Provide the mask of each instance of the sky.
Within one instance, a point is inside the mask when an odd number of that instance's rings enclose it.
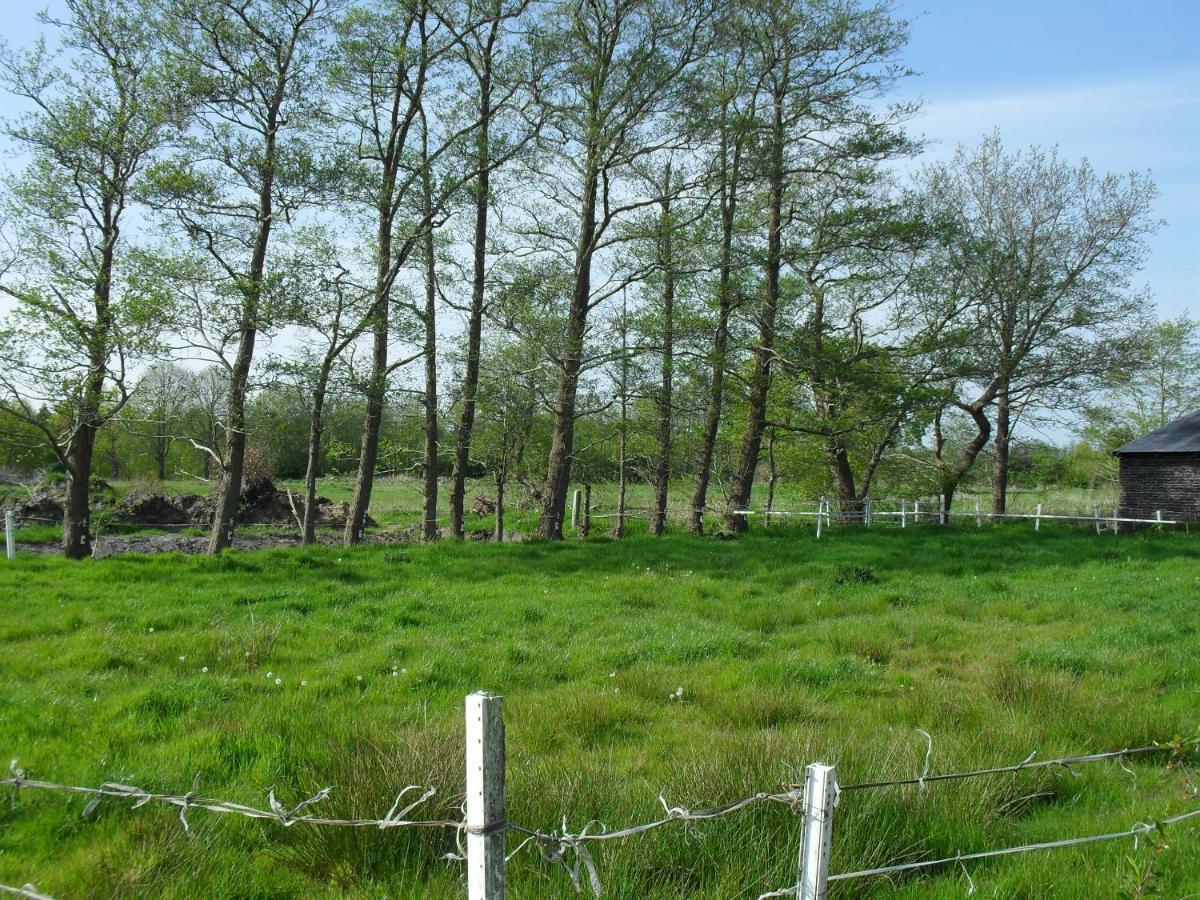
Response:
[[[1068,160],[1086,157],[1099,172],[1149,171],[1160,189],[1154,213],[1168,224],[1148,242],[1152,255],[1134,284],[1148,284],[1164,318],[1200,311],[1200,0],[896,0],[896,12],[910,21],[910,41],[903,59],[919,73],[901,88],[900,95],[925,103],[911,130],[931,140],[926,159],[947,157],[958,143],[974,144],[996,127],[1009,147],[1057,145]]]
[[[899,88],[900,99],[920,99],[924,105],[911,130],[929,140],[926,160],[947,157],[958,143],[973,144],[997,127],[1010,147],[1057,145],[1068,159],[1087,157],[1098,171],[1150,171],[1160,189],[1154,212],[1168,224],[1150,240],[1151,256],[1135,284],[1149,286],[1163,317],[1200,313],[1200,0],[894,0],[896,13],[911,21],[911,38],[903,60],[918,73]],[[0,0],[6,41],[17,46],[32,44],[41,30],[36,14],[45,4],[36,0]],[[0,94],[0,118],[16,112],[10,99]]]

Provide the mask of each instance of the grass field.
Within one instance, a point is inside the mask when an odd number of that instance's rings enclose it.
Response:
[[[660,789],[673,804],[700,808],[795,780],[808,761],[836,761],[842,782],[917,774],[925,753],[919,727],[933,734],[933,771],[989,765],[1200,735],[1200,543],[1183,533],[1096,536],[1082,529],[983,528],[838,529],[818,543],[807,529],[760,529],[732,543],[681,535],[613,541],[272,550],[211,558],[133,555],[79,563],[32,555],[0,570],[0,746],[33,776],[85,785],[113,781],[183,793],[198,773],[201,794],[263,806],[268,788],[289,805],[329,785],[328,815],[380,817],[406,783],[439,786],[425,813],[456,817],[462,789],[462,700],[480,688],[506,695],[510,820],[546,830],[598,819],[613,827],[656,818]],[[460,897],[462,866],[440,858],[455,847],[449,833],[291,828],[193,812],[189,837],[172,811],[107,800],[85,820],[82,799],[27,791],[0,806],[0,884],[32,883],[59,898],[120,896],[357,897]],[[1137,781],[1115,764],[843,795],[838,811],[831,872],[1121,829],[1200,806],[1183,770],[1162,758],[1131,763]],[[799,831],[788,808],[771,804],[694,828],[670,827],[594,850],[607,897],[752,897],[793,880]],[[1149,870],[1149,891],[1170,898],[1200,892],[1200,827],[1182,823],[1168,834],[1167,849],[1125,841],[970,864],[980,896],[1086,898],[1134,896]],[[961,868],[951,867],[924,875],[835,885],[833,896],[963,897],[968,885]],[[512,897],[572,896],[566,873],[528,849],[508,864]]]

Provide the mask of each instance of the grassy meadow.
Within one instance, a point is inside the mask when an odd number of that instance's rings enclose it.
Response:
[[[933,772],[1008,763],[1200,735],[1200,543],[1183,532],[1096,536],[1083,528],[1012,525],[984,528],[834,529],[818,543],[809,527],[758,529],[734,542],[682,535],[503,545],[473,543],[233,552],[218,558],[126,555],[80,563],[30,555],[0,569],[0,749],[35,778],[94,785],[107,780],[183,794],[198,776],[199,794],[264,806],[269,788],[287,806],[332,785],[324,815],[381,817],[407,783],[439,787],[422,814],[456,818],[462,790],[462,696],[480,688],[505,695],[510,820],[547,830],[599,820],[613,828],[658,817],[660,790],[673,806],[707,807],[797,780],[808,761],[836,762],[842,783],[919,774],[926,749],[916,727],[933,735]],[[0,805],[0,884],[36,886],[58,897],[459,897],[463,866],[441,858],[455,846],[451,832],[316,829],[191,812],[186,835],[175,811],[108,799],[84,819],[85,799],[27,790]],[[837,809],[832,872],[1126,828],[1200,806],[1186,770],[1163,757],[1077,768],[843,795]],[[679,825],[592,849],[607,896],[749,898],[794,881],[799,829],[788,807],[772,803],[691,828]],[[1183,822],[1159,846],[1152,838],[969,863],[979,896],[1017,898],[1180,897],[1200,892],[1200,827]],[[834,897],[962,898],[969,886],[961,867],[834,885]],[[573,896],[567,873],[528,848],[509,863],[510,894],[520,899]]]

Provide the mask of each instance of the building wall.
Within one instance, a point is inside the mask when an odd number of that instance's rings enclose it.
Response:
[[[1162,510],[1163,518],[1200,520],[1200,454],[1163,454],[1123,455],[1119,459],[1120,516],[1139,518],[1153,518],[1156,510]]]

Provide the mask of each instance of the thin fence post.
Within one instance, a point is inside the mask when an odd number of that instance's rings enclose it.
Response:
[[[1155,511],[1155,518],[1159,528],[1161,529],[1163,518],[1161,509]]]
[[[1115,506],[1114,509],[1112,521],[1112,529],[1114,534],[1119,534],[1119,506]]]
[[[11,561],[15,559],[16,552],[13,509],[9,508],[5,508],[5,525],[6,553],[7,559]]]
[[[913,517],[914,523],[919,523],[920,509],[920,503],[919,498],[915,499],[914,498]]]
[[[901,519],[901,528],[907,528],[907,500],[902,498],[900,515]]]
[[[466,696],[466,832],[468,900],[503,900],[505,892],[505,831],[507,825],[505,807],[505,747],[502,697],[479,692]]]
[[[981,528],[983,523],[983,519],[981,511],[980,502],[975,499],[974,505],[977,528]]]
[[[820,498],[816,519],[816,537],[819,541],[822,535],[822,525],[823,513],[825,502],[824,498]]]
[[[582,490],[576,489],[573,494],[572,504],[571,521],[572,530],[578,528],[580,514],[582,495]]]
[[[1035,531],[1040,531],[1040,527],[1042,511],[1042,504],[1038,503],[1036,508],[1035,519]]]
[[[864,518],[866,527],[868,528],[872,527],[873,521],[873,516],[872,501],[870,498],[866,498],[864,508]]]
[[[943,493],[938,496],[939,514],[939,525],[945,526],[946,522],[946,513],[945,494]]]
[[[834,807],[837,790],[835,767],[821,764],[810,764],[806,769],[803,804],[804,812],[803,834],[800,852],[797,891],[798,900],[824,900],[827,894],[828,872],[833,824]]]
[[[1095,529],[1097,535],[1101,534],[1101,527],[1098,509],[1098,504],[1093,503],[1092,506],[1093,517]]]

